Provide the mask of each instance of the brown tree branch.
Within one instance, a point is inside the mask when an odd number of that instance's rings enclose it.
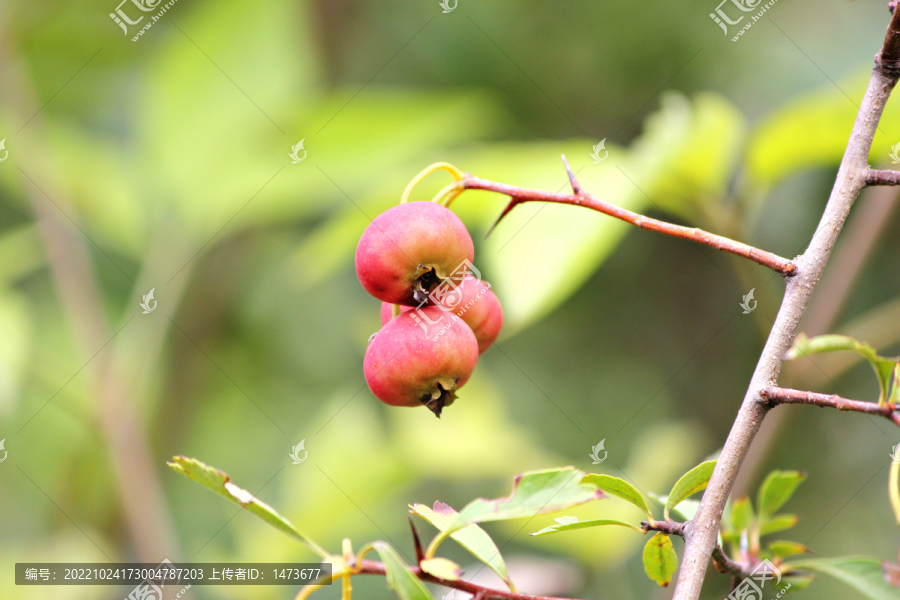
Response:
[[[761,391],[762,397],[772,406],[783,404],[804,404],[835,408],[841,411],[852,411],[881,416],[900,426],[900,416],[895,405],[891,403],[880,404],[873,402],[860,401],[844,398],[839,396],[777,387],[772,387]]]
[[[641,228],[696,242],[749,259],[786,276],[792,275],[797,271],[794,263],[771,253],[700,229],[680,226],[644,216],[600,200],[581,189],[570,170],[569,168],[570,181],[576,194],[557,194],[536,190],[527,189],[487,180],[467,174],[460,182],[464,189],[477,189],[497,192],[508,196],[512,199],[494,226],[516,206],[521,203],[536,201],[582,206],[625,221]]]
[[[537,596],[500,590],[496,590],[461,580],[450,581],[438,578],[426,573],[417,567],[411,567],[409,571],[422,581],[463,591],[483,600],[569,600],[561,598],[545,596]],[[357,574],[383,576],[387,574],[382,562],[363,560]]]
[[[698,600],[710,557],[716,544],[721,517],[738,472],[763,419],[771,406],[762,395],[777,379],[800,322],[842,227],[857,196],[866,185],[869,171],[868,154],[886,102],[900,75],[900,11],[895,11],[873,70],[843,157],[834,186],[819,225],[805,253],[797,259],[797,273],[788,279],[784,299],[754,373],[743,402],[719,458],[698,510],[685,537],[685,552],[673,600]]]
[[[867,174],[866,183],[869,186],[891,186],[900,185],[900,171],[888,170],[878,170],[870,169]]]

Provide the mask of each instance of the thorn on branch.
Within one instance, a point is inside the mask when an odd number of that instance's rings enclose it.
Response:
[[[490,228],[485,236],[485,239],[490,235],[500,222],[515,206],[521,202],[517,197],[513,196],[510,202],[500,215],[494,224]]]
[[[410,515],[408,518],[411,529],[415,550],[417,564],[420,564],[425,558],[425,554],[420,541],[417,531],[415,527],[414,522]]]
[[[567,161],[564,154],[562,154],[561,157],[566,169],[572,189],[574,194],[581,195],[583,191]]]

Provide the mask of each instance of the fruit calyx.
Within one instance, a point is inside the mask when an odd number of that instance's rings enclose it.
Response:
[[[454,390],[456,382],[455,381],[445,389],[444,385],[440,381],[436,385],[436,390],[431,394],[424,394],[421,399],[421,403],[434,413],[440,419],[443,408],[450,405],[456,400],[457,396]]]
[[[416,302],[420,304],[426,301],[432,289],[441,282],[441,278],[438,276],[435,268],[420,264],[418,267],[416,281],[414,285],[413,297]]]

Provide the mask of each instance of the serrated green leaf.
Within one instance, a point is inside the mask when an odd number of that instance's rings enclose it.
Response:
[[[512,493],[507,497],[495,499],[480,498],[471,502],[462,509],[455,520],[444,533],[452,532],[474,523],[521,518],[530,518],[540,514],[556,512],[592,501],[604,498],[605,494],[594,486],[581,483],[585,473],[573,467],[556,468],[519,474],[515,479]]]
[[[798,515],[786,514],[780,514],[768,518],[760,525],[760,535],[763,536],[789,529],[795,526],[799,520]]]
[[[892,382],[892,376],[900,367],[900,360],[896,357],[883,357],[878,355],[873,347],[848,336],[831,334],[809,338],[800,333],[796,339],[793,346],[787,355],[787,359],[793,359],[803,356],[838,351],[849,351],[857,353],[867,359],[875,372],[879,385],[880,393],[878,402],[881,404],[894,395],[897,385],[896,379]]]
[[[732,505],[730,528],[738,532],[749,529],[755,518],[753,506],[751,501],[748,497],[744,496],[735,501]]]
[[[643,497],[639,491],[630,484],[622,479],[613,476],[602,474],[589,474],[583,478],[582,482],[596,486],[598,489],[626,500],[640,509],[647,515],[650,520],[653,517]]]
[[[214,492],[254,514],[262,520],[303,543],[325,559],[329,556],[328,552],[296,528],[293,524],[267,504],[263,502],[244,489],[237,486],[230,481],[230,476],[224,472],[209,466],[196,459],[180,456],[175,456],[172,462],[167,463],[172,469],[201,484]]]
[[[783,558],[789,557],[794,555],[803,554],[808,551],[804,545],[796,542],[786,541],[775,541],[768,544],[768,550],[775,556]]]
[[[806,475],[797,471],[781,471],[777,470],[769,473],[760,488],[758,493],[757,506],[761,523],[765,523],[769,516],[773,514],[787,502],[801,483],[806,479]]]
[[[490,568],[507,584],[511,591],[516,590],[509,576],[505,562],[498,548],[490,536],[479,525],[473,524],[449,534],[453,539]],[[410,507],[412,513],[426,520],[441,532],[445,531],[453,522],[459,514],[447,504],[435,501],[434,508],[430,508],[426,505],[416,504]]]
[[[616,520],[596,520],[580,521],[575,517],[561,517],[554,519],[559,524],[551,526],[530,534],[532,536],[537,536],[551,533],[602,526],[609,525],[615,525],[627,527],[639,532],[643,534],[643,529],[635,525]]]
[[[785,563],[781,570],[792,569],[802,571],[811,571],[831,576],[848,585],[871,600],[900,600],[900,589],[889,584],[885,579],[881,562],[876,559],[865,557],[842,557],[825,559],[810,559]]]
[[[452,581],[458,580],[463,573],[461,567],[456,563],[445,558],[438,557],[422,560],[419,564],[420,568],[425,572],[430,574],[437,578]]]
[[[396,551],[388,543],[380,542],[373,542],[373,546],[380,556],[385,567],[387,584],[389,588],[395,591],[401,600],[435,600],[422,582],[410,572],[408,567]]]
[[[677,555],[668,535],[659,532],[650,539],[643,550],[643,564],[648,577],[662,587],[668,586],[677,568]]]
[[[664,511],[664,516],[668,521],[670,511],[682,501],[694,494],[705,489],[716,465],[716,461],[707,461],[702,463],[688,472],[679,479],[668,496]]]

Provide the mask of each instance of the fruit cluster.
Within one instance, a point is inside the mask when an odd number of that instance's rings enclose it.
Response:
[[[488,284],[473,274],[474,247],[471,237],[460,219],[447,208],[432,202],[410,202],[391,208],[375,218],[363,233],[356,252],[355,267],[362,286],[382,303],[382,329],[371,338],[364,358],[364,374],[370,389],[382,402],[394,406],[426,406],[439,417],[443,408],[456,400],[456,391],[468,381],[480,356],[499,335],[503,318],[500,303]]]

